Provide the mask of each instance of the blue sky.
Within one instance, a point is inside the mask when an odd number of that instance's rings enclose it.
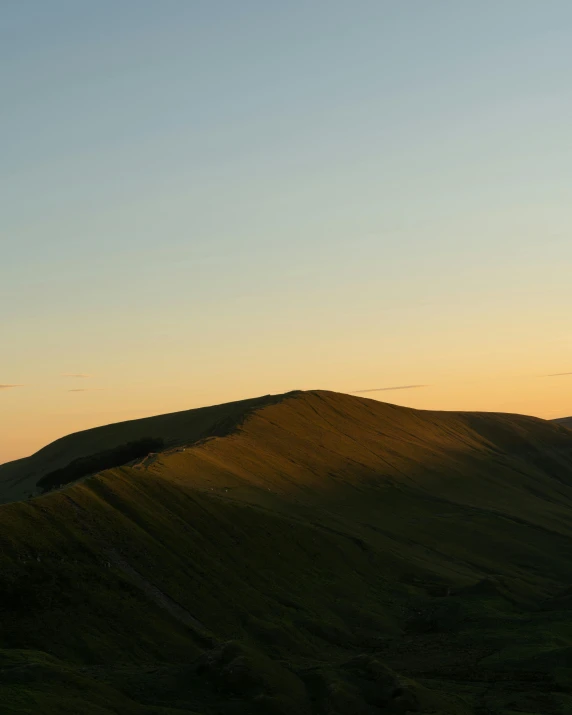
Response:
[[[248,2],[29,0],[4,3],[0,13],[0,120],[2,205],[0,283],[2,339],[0,385],[23,384],[0,392],[0,461],[25,454],[60,434],[102,422],[295,388],[321,387],[345,391],[422,383],[431,387],[378,395],[420,407],[528,411],[547,416],[572,413],[572,381],[564,377],[548,390],[538,375],[572,371],[569,308],[571,297],[572,53],[569,48],[572,4],[555,0],[484,2]],[[78,389],[63,373],[90,373]]]

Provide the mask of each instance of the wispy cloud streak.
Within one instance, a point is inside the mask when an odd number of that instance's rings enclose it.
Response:
[[[416,389],[421,388],[428,387],[428,385],[420,385],[412,385],[396,386],[377,388],[373,388],[354,391],[353,390],[353,394],[359,394],[364,393],[386,391],[401,390]]]
[[[78,392],[97,391],[101,391],[104,389],[102,388],[77,388],[73,389],[69,389],[68,392]]]

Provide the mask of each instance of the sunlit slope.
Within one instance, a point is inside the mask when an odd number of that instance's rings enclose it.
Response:
[[[95,712],[160,713],[323,715],[400,713],[569,713],[572,706],[572,683],[560,665],[572,643],[568,604],[572,573],[572,432],[554,423],[521,416],[424,412],[329,392],[292,393],[241,413],[220,434],[180,451],[156,455],[137,466],[112,469],[48,496],[0,507],[0,683],[0,702],[11,702],[11,713]]]
[[[0,503],[24,498],[35,490],[38,479],[51,471],[62,467],[77,459],[141,439],[154,438],[163,439],[168,447],[191,443],[214,434],[224,434],[228,431],[251,410],[279,399],[276,395],[252,399],[113,424],[71,434],[54,442],[27,458],[0,465]]]

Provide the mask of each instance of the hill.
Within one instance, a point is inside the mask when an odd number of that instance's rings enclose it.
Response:
[[[562,418],[555,420],[554,421],[559,424],[564,426],[570,429],[572,429],[572,417],[568,417],[566,418]]]
[[[222,435],[231,429],[253,409],[273,402],[278,398],[273,395],[253,399],[117,423],[75,433],[53,442],[30,457],[0,465],[0,502],[14,501],[25,498],[37,490],[39,479],[78,460],[88,458],[99,453],[112,451],[124,445],[150,439],[160,441],[171,448],[217,435]]]
[[[76,434],[0,471],[4,499],[12,499],[18,488],[35,489],[47,474],[79,460],[144,438],[162,439],[163,451],[102,472],[40,497],[0,507],[0,713],[262,714],[492,713],[507,715],[572,713],[572,623],[568,601],[572,579],[572,432],[560,424],[517,415],[427,412],[329,392],[299,392],[122,424]]]

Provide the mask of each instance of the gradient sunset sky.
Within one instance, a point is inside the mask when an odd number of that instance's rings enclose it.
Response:
[[[330,389],[422,408],[523,412],[550,418],[572,414],[572,3],[568,0],[315,0],[160,0],[27,0],[2,3],[0,10],[1,157],[0,348],[0,462],[26,455],[61,435],[105,423],[292,389]]]

